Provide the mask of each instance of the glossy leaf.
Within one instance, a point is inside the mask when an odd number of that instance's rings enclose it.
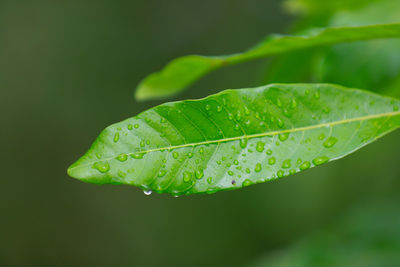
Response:
[[[68,169],[69,175],[87,182],[102,184],[106,183],[135,185],[147,190],[176,195],[200,193],[211,193],[223,190],[234,189],[283,177],[342,157],[358,149],[400,126],[400,101],[357,90],[326,84],[276,84],[258,88],[235,90],[227,90],[200,100],[188,100],[163,104],[109,127],[102,132],[88,152]]]
[[[255,47],[243,53],[224,56],[208,57],[195,55],[178,58],[169,63],[162,71],[151,74],[142,81],[139,85],[136,92],[136,99],[141,100],[164,97],[181,91],[194,82],[210,72],[224,66],[231,65],[250,60],[269,56],[291,51],[310,47],[362,40],[398,37],[400,36],[400,24],[382,24],[376,25],[353,27],[335,27],[323,29],[313,29],[301,35],[295,36],[271,35]]]

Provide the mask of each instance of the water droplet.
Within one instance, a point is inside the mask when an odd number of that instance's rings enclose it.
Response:
[[[158,177],[162,177],[166,175],[167,171],[165,170],[160,170],[158,173]]]
[[[139,124],[134,124],[134,128],[137,128],[135,129],[139,128]]]
[[[131,157],[135,159],[142,159],[144,155],[144,153],[134,153],[134,155],[133,153]]]
[[[244,149],[245,148],[247,147],[248,139],[240,139],[240,147]]]
[[[310,90],[308,88],[305,92],[306,95],[309,95],[310,94]]]
[[[269,148],[266,152],[267,155],[272,155],[273,151],[270,149]]]
[[[279,170],[277,173],[278,178],[282,178],[284,175],[284,171],[283,170]]]
[[[246,170],[246,173],[250,173],[251,172],[249,168],[246,168],[245,172]]]
[[[282,102],[280,98],[277,98],[276,103],[278,107],[282,107]]]
[[[289,136],[289,133],[282,133],[278,135],[278,139],[283,142],[287,140]]]
[[[132,124],[128,124],[127,128],[129,129],[127,130],[132,130],[133,129],[133,125]]]
[[[253,183],[251,180],[247,179],[243,181],[242,186],[244,187],[252,185]]]
[[[149,145],[150,145],[150,140],[146,140],[146,144]]]
[[[276,158],[275,157],[271,157],[270,159],[269,157],[268,164],[270,165],[274,165],[276,162]]]
[[[233,116],[230,112],[228,115],[228,119],[231,120],[233,120]]]
[[[317,90],[314,94],[314,98],[316,99],[320,99],[320,92],[318,91]]]
[[[204,148],[202,147],[199,149],[199,153],[202,154],[204,153]]]
[[[211,108],[209,104],[208,103],[205,107],[205,108],[208,112]]]
[[[124,171],[119,170],[118,172],[118,176],[121,178],[125,178],[126,177],[126,173],[122,172]]]
[[[282,168],[286,168],[286,169],[291,167],[291,160],[289,159],[285,160],[284,160],[282,164]]]
[[[241,120],[242,116],[240,111],[238,111],[236,115],[236,120],[239,121]]]
[[[255,167],[255,172],[260,172],[262,169],[262,167],[260,163],[257,163]]]
[[[161,123],[165,123],[167,120],[165,118],[161,118],[160,121]]]
[[[174,159],[177,159],[179,157],[179,153],[177,152],[173,152],[172,156],[173,156]]]
[[[323,133],[321,133],[318,137],[319,140],[321,140],[325,139],[325,134]]]
[[[221,106],[217,106],[216,110],[217,110],[218,113],[222,111],[222,107]]]
[[[222,160],[218,160],[217,163],[219,165],[221,165],[222,162],[220,161]]]
[[[248,115],[250,114],[250,110],[246,107],[248,106],[244,106],[245,114]]]
[[[289,174],[293,175],[294,173],[295,175],[296,171],[295,169],[291,169],[289,172]]]
[[[122,162],[126,161],[128,157],[128,155],[126,154],[121,154],[117,156],[116,159]]]
[[[239,130],[240,128],[239,124],[236,124],[234,127],[235,130]]]
[[[194,153],[190,152],[187,154],[188,158],[192,158],[193,156],[193,154]]]
[[[300,170],[305,170],[310,168],[311,167],[311,163],[307,161],[303,162],[300,166]]]
[[[260,141],[258,143],[257,141],[256,150],[259,152],[263,152],[264,150],[265,143],[264,143]]]
[[[192,175],[190,172],[184,172],[183,175],[183,181],[186,182],[190,182]]]
[[[323,156],[315,158],[312,162],[316,165],[317,165],[317,166],[325,163],[329,161],[329,158],[326,156]]]
[[[117,131],[117,133],[115,133],[114,137],[113,141],[114,139],[114,142],[118,142],[120,137],[120,135]]]
[[[393,106],[393,111],[398,111],[399,109],[399,107],[397,106]]]
[[[232,176],[234,175],[233,171],[228,171],[228,173],[231,177]]]
[[[332,136],[330,136],[323,144],[324,147],[329,148],[333,147],[336,143],[338,140],[338,139]]]
[[[279,118],[277,120],[277,124],[279,128],[283,128],[284,124],[282,120]]]
[[[140,146],[143,147],[145,146],[145,141],[143,140],[140,142]]]
[[[201,179],[204,175],[204,173],[202,169],[199,169],[195,171],[195,176],[197,179]]]
[[[240,164],[239,163],[239,161],[238,160],[234,160],[233,164],[234,163],[236,165]]]
[[[98,159],[101,159],[102,155],[101,154],[97,152],[96,154],[95,154]]]
[[[93,164],[93,167],[99,171],[99,172],[104,173],[108,172],[110,169],[109,163],[105,161],[106,162],[97,162]]]
[[[152,190],[143,190],[143,193],[146,195],[151,195],[152,194]]]
[[[323,112],[327,114],[330,113],[330,109],[327,107],[323,109]]]
[[[207,180],[208,184],[211,184],[212,182],[212,177],[208,177]]]

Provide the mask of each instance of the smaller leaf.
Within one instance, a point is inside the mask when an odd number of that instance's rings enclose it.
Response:
[[[236,64],[242,62],[265,57],[291,51],[310,47],[363,40],[382,38],[387,38],[400,37],[400,23],[396,24],[382,24],[366,26],[342,27],[336,27],[310,30],[302,35],[295,36],[275,35],[270,36],[253,48],[245,52],[231,55],[210,57],[193,55],[181,57],[170,62],[163,70],[149,75],[138,86],[135,96],[137,100],[144,100],[164,97],[175,94],[183,90],[188,86],[208,73],[221,67]]]

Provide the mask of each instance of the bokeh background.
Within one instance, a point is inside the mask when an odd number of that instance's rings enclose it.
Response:
[[[396,241],[387,239],[400,234],[399,208],[400,178],[400,132],[396,132],[339,161],[279,180],[239,190],[207,195],[174,198],[167,195],[146,195],[137,188],[126,186],[99,186],[80,182],[67,176],[66,168],[85,152],[103,128],[163,102],[157,101],[138,103],[133,98],[134,88],[146,74],[157,70],[174,57],[193,53],[215,55],[241,51],[251,46],[268,33],[290,32],[297,17],[284,11],[280,0],[208,0],[198,1],[176,0],[132,0],[62,1],[46,0],[28,1],[0,0],[0,125],[1,168],[0,193],[0,266],[254,266],[265,266],[278,255],[299,254],[295,260],[302,261],[301,257],[309,252],[320,255],[316,248],[296,249],[313,236],[325,240],[326,235],[342,236],[335,244],[339,247],[349,245],[347,227],[328,230],[349,220],[354,228],[368,223],[374,229],[387,229],[371,241],[378,248],[400,253]],[[224,89],[257,86],[265,80],[270,60],[260,60],[215,72],[173,99],[199,98]],[[368,257],[355,251],[357,261],[368,261]],[[353,218],[360,209],[372,215]],[[344,252],[335,250],[333,258],[349,251],[343,248]],[[366,230],[358,235],[362,237],[373,230]],[[362,247],[364,240],[351,247]]]

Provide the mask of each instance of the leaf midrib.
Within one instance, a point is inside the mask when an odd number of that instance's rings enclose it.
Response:
[[[370,115],[359,117],[341,120],[327,123],[323,123],[314,125],[283,130],[267,132],[256,134],[236,136],[237,137],[229,137],[220,139],[190,143],[179,145],[158,148],[126,153],[122,153],[127,155],[140,154],[145,154],[153,152],[157,152],[163,150],[169,150],[187,147],[190,147],[203,145],[233,141],[244,139],[250,139],[263,137],[268,136],[273,136],[286,133],[290,133],[304,131],[326,127],[349,123],[359,121],[363,121],[380,118],[386,117],[390,117],[400,115],[400,111],[390,112]],[[111,157],[83,164],[70,168],[73,169],[83,167],[90,165],[97,162],[101,162],[113,159],[120,155],[116,155]],[[395,127],[399,128],[400,126]]]

